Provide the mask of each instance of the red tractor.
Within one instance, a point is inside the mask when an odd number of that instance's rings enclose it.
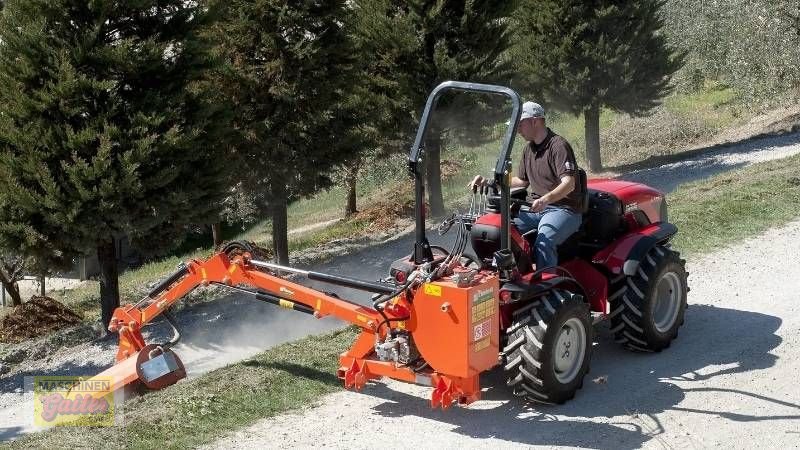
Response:
[[[634,351],[658,352],[669,346],[683,323],[688,289],[685,262],[668,244],[678,229],[667,221],[667,206],[664,194],[646,185],[610,179],[587,180],[585,171],[579,170],[577,180],[583,194],[581,229],[558,248],[559,267],[536,270],[532,263],[532,245],[536,238],[535,230],[522,236],[511,219],[522,209],[528,207],[525,188],[510,189],[511,159],[515,127],[509,126],[494,172],[494,181],[484,190],[474,191],[469,213],[453,216],[440,227],[440,234],[458,221],[463,229],[453,249],[465,266],[498,273],[499,278],[500,360],[514,393],[542,402],[561,403],[571,398],[582,385],[591,358],[593,325],[608,318],[616,342]],[[401,276],[434,256],[425,236],[423,203],[424,187],[417,166],[424,152],[422,147],[431,109],[441,91],[451,89],[507,95],[515,105],[510,124],[518,123],[519,96],[507,88],[466,83],[448,82],[439,86],[429,98],[409,161],[416,183],[417,224],[415,253],[408,259],[396,262],[392,272]],[[468,235],[475,256],[463,257],[464,243]]]
[[[108,329],[120,335],[117,364],[97,376],[113,380],[110,391],[139,380],[151,388],[161,388],[186,376],[181,361],[171,349],[181,334],[176,330],[171,342],[146,345],[140,328],[162,313],[174,325],[167,311],[180,298],[197,287],[214,283],[281,307],[320,317],[333,315],[362,329],[352,348],[341,354],[338,374],[347,388],[361,389],[368,381],[387,377],[432,387],[431,406],[447,408],[455,402],[464,406],[480,398],[480,374],[501,364],[514,393],[540,402],[561,403],[573,397],[589,368],[594,324],[607,318],[618,343],[637,351],[659,351],[669,346],[683,322],[688,288],[684,261],[668,245],[677,228],[668,222],[664,194],[644,185],[614,180],[587,180],[584,171],[578,176],[584,195],[582,228],[559,248],[559,267],[538,270],[531,264],[531,243],[535,236],[521,236],[511,219],[525,204],[524,190],[510,191],[511,154],[522,105],[517,93],[505,87],[459,82],[444,82],[429,95],[409,159],[409,169],[415,180],[416,216],[415,247],[410,255],[393,263],[388,278],[375,282],[290,268],[259,260],[257,251],[249,243],[233,242],[205,261],[188,261],[137,304],[120,307],[115,312]],[[466,214],[455,214],[439,227],[442,233],[455,226],[456,235],[451,250],[430,245],[426,237],[423,176],[420,169],[431,112],[439,97],[448,90],[507,96],[512,101],[512,113],[490,187],[473,193],[472,205]],[[288,271],[307,278],[375,293],[371,308],[299,284],[278,275]],[[474,255],[464,253],[471,242]]]

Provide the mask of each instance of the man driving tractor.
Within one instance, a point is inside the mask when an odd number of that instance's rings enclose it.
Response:
[[[537,232],[534,247],[537,271],[558,265],[557,247],[578,230],[581,224],[582,216],[580,212],[581,196],[579,183],[576,182],[578,169],[573,151],[566,139],[550,130],[546,125],[545,112],[542,106],[533,102],[525,102],[523,108],[517,131],[528,142],[524,149],[517,173],[511,180],[511,188],[530,187],[529,199],[531,203],[529,210],[522,210],[514,220],[517,229],[525,236]],[[469,185],[472,187],[484,184],[486,180],[478,174]]]

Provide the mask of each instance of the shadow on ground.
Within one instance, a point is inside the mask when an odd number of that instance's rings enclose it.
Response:
[[[16,437],[24,431],[24,427],[14,426],[12,427],[0,427],[0,441],[5,441]]]
[[[469,408],[455,408],[445,411],[431,409],[429,399],[396,391],[381,383],[369,384],[362,393],[386,400],[373,408],[376,414],[386,417],[416,416],[453,425],[452,431],[477,439],[495,438],[520,444],[568,446],[586,448],[634,449],[665,432],[674,422],[663,424],[658,414],[671,410],[713,415],[729,421],[745,422],[800,418],[800,405],[743,390],[708,387],[706,381],[722,376],[763,370],[773,366],[778,358],[770,353],[783,341],[776,333],[782,322],[779,318],[764,314],[704,305],[691,305],[681,334],[669,349],[655,354],[633,353],[618,347],[602,324],[596,334],[591,373],[575,399],[563,405],[541,405],[514,398],[505,386],[503,372],[497,368],[481,378],[485,388],[482,401]],[[731,412],[680,408],[679,404],[691,393],[710,391],[735,396],[742,402],[757,400],[776,403],[794,410],[795,414],[776,416],[755,416]],[[320,374],[314,377],[331,383],[340,383],[332,375]],[[285,370],[302,375],[299,367],[280,367]],[[601,375],[607,378],[607,382],[600,384],[591,381]]]
[[[92,376],[108,367],[107,365],[100,364],[95,361],[82,362],[78,361],[69,361],[44,369],[29,370],[17,372],[12,375],[0,378],[0,392],[5,393],[22,393],[26,377],[41,376],[60,376],[64,375],[75,376]],[[117,347],[116,342],[111,342],[102,345]]]

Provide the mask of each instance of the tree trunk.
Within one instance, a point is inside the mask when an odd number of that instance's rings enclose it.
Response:
[[[18,306],[22,304],[22,301],[17,282],[9,282],[8,280],[2,279],[0,282],[2,283],[2,287],[5,291],[11,298],[11,306]]]
[[[215,248],[219,247],[222,243],[222,239],[221,222],[216,222],[211,225],[213,241],[213,244]]]
[[[428,194],[428,199],[431,217],[439,217],[445,214],[442,194],[441,171],[441,132],[434,129],[429,131],[425,147],[425,151],[424,155],[426,168],[426,182]]]
[[[17,280],[22,271],[21,263],[15,263],[11,257],[11,261],[0,260],[0,284],[2,285],[3,293],[3,306],[5,306],[5,294],[7,293],[11,298],[11,306],[18,306],[22,304],[22,301]]]
[[[43,298],[46,294],[46,278],[43,274],[39,277],[40,295]]]
[[[97,247],[97,254],[100,267],[100,287],[101,319],[104,326],[107,327],[112,317],[114,310],[120,305],[118,279],[118,271],[116,255],[116,246],[113,238],[108,239],[110,240],[99,243]]]
[[[273,185],[272,190],[272,197],[270,200],[272,203],[272,231],[273,249],[276,263],[285,265],[289,263],[288,250],[288,227],[286,193],[285,185],[278,186]]]
[[[349,163],[346,167],[345,181],[347,192],[347,201],[344,212],[345,218],[358,212],[357,209],[357,194],[356,190],[358,173],[361,165],[361,158],[359,158]]]
[[[590,171],[595,172],[602,170],[602,165],[600,151],[599,109],[596,105],[584,111],[585,125],[586,157]]]

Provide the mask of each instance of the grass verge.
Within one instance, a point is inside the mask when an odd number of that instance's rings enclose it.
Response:
[[[667,197],[670,219],[680,230],[673,244],[687,254],[704,253],[735,244],[743,238],[760,233],[770,228],[784,224],[800,216],[800,154],[786,158],[752,165],[745,168],[718,175],[706,180],[682,185],[673,193]]]
[[[90,447],[175,448],[199,445],[251,424],[257,420],[309,404],[324,394],[340,390],[340,383],[334,375],[339,353],[348,347],[355,335],[353,327],[320,336],[311,336],[296,342],[275,347],[248,360],[216,370],[202,377],[177,384],[162,391],[148,393],[125,404],[125,428],[97,428],[92,430],[63,428],[24,436],[8,445],[12,448]],[[793,220],[800,214],[800,155],[784,159],[757,164],[680,187],[669,197],[671,220],[680,228],[674,246],[692,256],[734,244],[742,239]]]

